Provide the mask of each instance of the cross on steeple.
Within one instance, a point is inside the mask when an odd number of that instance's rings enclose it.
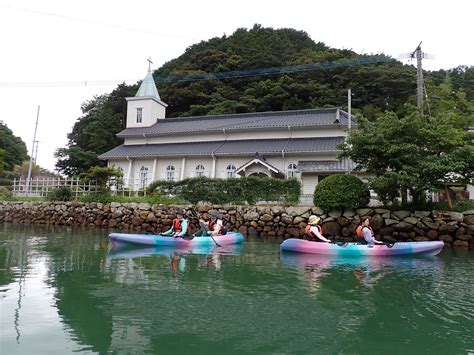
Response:
[[[146,60],[150,63],[149,64],[148,72],[151,72],[151,64],[153,64],[152,60],[151,62],[151,57],[150,57]]]

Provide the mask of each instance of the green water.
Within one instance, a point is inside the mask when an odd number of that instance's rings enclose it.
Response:
[[[240,249],[197,250],[193,253],[144,249],[110,250],[106,231],[28,227],[0,225],[0,354],[64,354],[76,352],[108,354],[149,353],[198,354],[288,353],[317,354],[351,353],[364,354],[469,354],[474,352],[474,291],[472,284],[474,273],[474,253],[446,250],[436,258],[364,259],[340,259],[280,254],[278,241],[262,239],[247,240]]]

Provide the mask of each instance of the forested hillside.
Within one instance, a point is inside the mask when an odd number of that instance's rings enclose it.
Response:
[[[355,113],[363,115],[370,120],[387,110],[403,114],[405,103],[415,103],[416,68],[380,55],[381,60],[370,63],[372,56],[360,55],[350,50],[330,48],[323,43],[314,41],[304,32],[291,29],[270,29],[256,25],[251,29],[238,29],[232,35],[203,41],[190,47],[179,57],[170,61],[153,73],[162,100],[168,104],[167,117],[231,113],[272,111],[328,107],[347,108],[347,88],[353,91],[352,108]],[[82,105],[83,113],[68,136],[69,142],[68,146],[57,151],[57,168],[68,176],[86,171],[90,166],[102,164],[96,156],[121,143],[114,135],[124,128],[126,112],[126,97],[135,95],[139,85],[129,86],[121,83],[112,93],[102,95]],[[426,112],[449,109],[472,117],[474,93],[474,68],[459,67],[448,71],[425,72],[427,95]],[[311,69],[297,71],[287,70],[275,74],[275,70],[263,70],[270,68],[309,68],[311,63],[320,63]],[[220,73],[220,79],[215,79],[201,74]]]
[[[15,136],[11,130],[4,124],[0,122],[0,172],[3,170],[8,171],[12,171],[14,166],[21,164],[24,160],[28,159],[27,149],[25,144],[20,137]]]

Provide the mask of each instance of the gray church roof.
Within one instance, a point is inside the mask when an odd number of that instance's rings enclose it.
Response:
[[[127,128],[116,135],[119,137],[143,137],[144,134],[148,136],[156,136],[165,135],[173,133],[193,133],[197,132],[228,131],[247,130],[277,128],[300,127],[331,126],[345,127],[348,123],[348,114],[345,112],[336,108],[328,109],[314,109],[287,111],[252,113],[186,117],[182,118],[170,118],[162,119],[152,126],[148,127],[143,127]],[[351,124],[355,126],[355,119],[353,115]]]
[[[252,155],[257,152],[263,155],[279,154],[286,153],[315,153],[334,152],[338,150],[336,146],[344,141],[344,137],[321,137],[319,138],[275,139],[243,140],[228,141],[173,143],[163,144],[121,145],[99,156],[100,159],[110,159],[144,157],[177,156],[222,155],[231,155],[235,154],[244,155]]]
[[[149,71],[145,78],[142,82],[135,96],[136,97],[153,97],[161,101],[161,100],[152,75]]]

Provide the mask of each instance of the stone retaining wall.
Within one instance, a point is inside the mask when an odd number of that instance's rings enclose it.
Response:
[[[244,235],[256,235],[282,238],[303,237],[308,217],[312,214],[320,216],[324,234],[332,239],[349,241],[356,240],[355,229],[362,216],[371,216],[371,225],[379,239],[387,241],[409,241],[442,240],[448,245],[470,248],[474,248],[474,209],[463,213],[435,211],[391,211],[380,208],[368,208],[353,210],[325,212],[316,207],[244,206],[234,206],[228,207],[203,205],[193,206],[170,206],[128,203],[124,204],[118,203],[103,204],[99,203],[57,202],[0,202],[0,222],[6,222],[22,224],[44,224],[78,226],[96,228],[107,228],[126,231],[161,232],[169,228],[178,208],[186,208],[192,234],[197,228],[198,222],[192,210],[207,220],[209,210],[216,211],[221,217],[228,228],[241,231]]]

